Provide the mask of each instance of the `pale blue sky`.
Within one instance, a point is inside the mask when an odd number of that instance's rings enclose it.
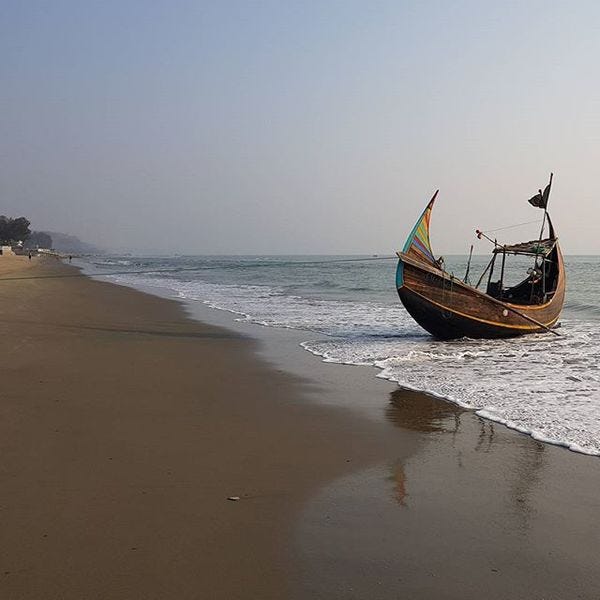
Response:
[[[442,188],[432,225],[434,250],[445,253],[467,251],[475,227],[491,228],[531,220],[542,215],[525,202],[554,170],[556,179],[550,207],[567,253],[599,252],[597,183],[600,160],[600,5],[592,2],[176,2],[88,1],[4,2],[0,7],[0,213],[28,215],[36,228],[58,229],[107,247],[206,253],[377,253],[397,250],[435,188]],[[510,232],[507,241],[534,233],[533,229]]]

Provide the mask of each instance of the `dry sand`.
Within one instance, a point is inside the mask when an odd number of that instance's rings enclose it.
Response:
[[[320,483],[368,459],[380,445],[370,429],[340,412],[302,402],[302,382],[272,370],[253,355],[254,342],[247,337],[186,319],[177,303],[83,277],[56,277],[77,271],[48,258],[30,263],[13,259],[0,262],[0,277],[41,276],[45,278],[0,281],[0,333],[2,337],[0,423],[2,545],[0,551],[0,597],[14,599],[284,598],[287,594],[289,555],[286,549],[293,511]],[[27,271],[15,272],[15,264],[26,264]],[[241,501],[227,501],[228,496],[241,496]]]
[[[27,256],[7,255],[0,255],[0,276],[8,276],[18,274],[25,274],[26,271],[32,267],[39,265],[40,257],[34,257],[30,260]]]

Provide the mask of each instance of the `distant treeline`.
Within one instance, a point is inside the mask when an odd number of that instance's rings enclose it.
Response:
[[[25,248],[52,248],[52,239],[50,235],[44,232],[31,231],[30,226],[30,221],[25,217],[10,218],[4,215],[0,215],[0,243],[3,245],[11,245],[21,242]]]
[[[30,222],[26,217],[11,218],[4,215],[0,215],[0,241],[4,244],[10,244],[14,242],[23,242],[31,235]]]

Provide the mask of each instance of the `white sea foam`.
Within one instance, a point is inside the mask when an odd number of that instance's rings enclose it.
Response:
[[[413,389],[421,390],[450,400],[464,407],[476,410],[479,415],[531,435],[536,439],[565,446],[573,450],[590,454],[600,454],[600,371],[600,335],[586,330],[576,322],[566,322],[560,340],[549,339],[547,334],[507,340],[462,340],[443,342],[399,338],[382,341],[331,340],[303,343],[305,348],[329,361],[356,364],[371,364],[381,369],[379,376]]]
[[[130,260],[122,259],[114,259],[108,258],[102,259],[96,258],[93,263],[98,266],[129,266],[133,264]]]
[[[418,327],[399,304],[309,298],[286,294],[283,287],[256,285],[231,285],[147,276],[118,276],[120,282],[169,288],[183,298],[235,313],[239,318],[267,326],[293,328],[326,334],[329,339],[303,342],[302,347],[329,362],[374,366],[380,369],[379,376],[404,386],[448,399],[481,415],[538,439],[589,454],[600,454],[600,333],[595,323],[576,319],[564,321],[560,339],[544,334],[506,340],[458,340],[450,342],[435,341]]]

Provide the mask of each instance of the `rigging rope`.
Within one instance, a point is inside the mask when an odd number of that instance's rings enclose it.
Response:
[[[536,223],[536,224],[541,222],[538,218],[537,220],[526,222],[508,226],[506,226],[494,229],[488,229],[484,230],[484,233],[491,233],[495,232],[514,228],[530,224]]]

